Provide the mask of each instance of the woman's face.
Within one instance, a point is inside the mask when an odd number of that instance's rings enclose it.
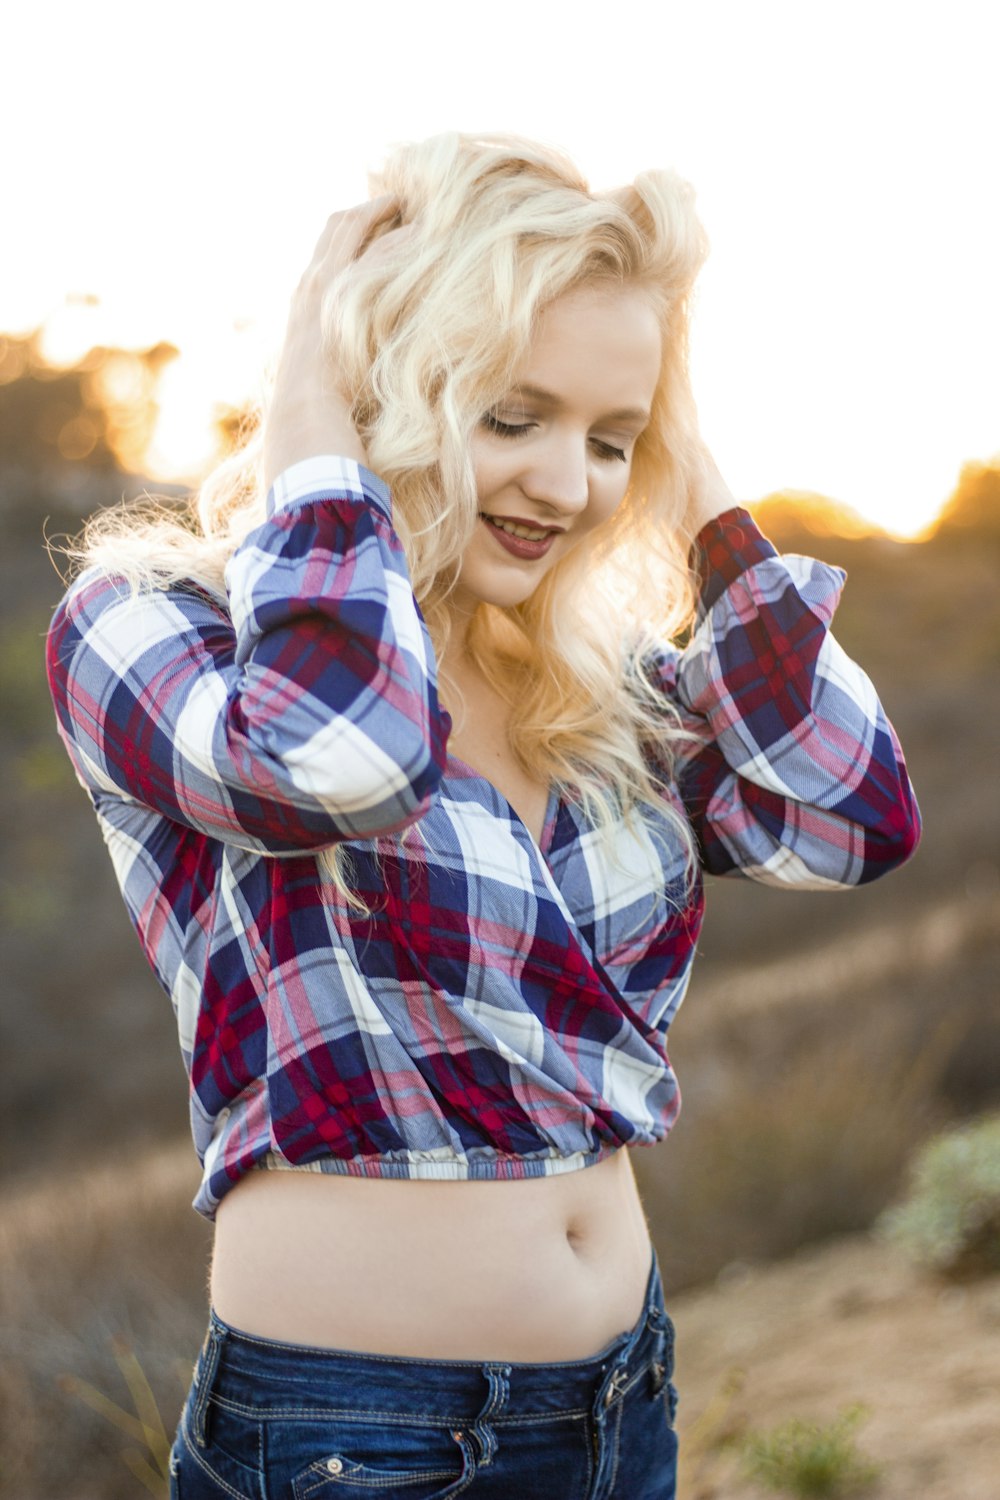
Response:
[[[509,607],[529,598],[544,575],[590,532],[614,515],[628,488],[635,442],[647,424],[661,366],[661,336],[658,320],[648,299],[638,290],[591,286],[564,295],[544,309],[533,342],[507,394],[481,421],[471,443],[480,512],[477,530],[465,553],[451,604],[460,615],[470,616],[481,601]]]

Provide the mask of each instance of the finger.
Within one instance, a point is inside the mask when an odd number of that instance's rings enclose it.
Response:
[[[417,234],[417,225],[413,223],[400,224],[394,220],[383,220],[381,224],[375,227],[356,258],[364,258],[366,264],[377,264],[390,255],[398,255],[402,246]]]
[[[349,259],[361,253],[366,243],[381,223],[399,213],[399,202],[395,195],[386,194],[346,210],[339,210],[330,216],[316,244],[313,260],[317,265],[322,262],[334,251],[339,261],[343,256]]]

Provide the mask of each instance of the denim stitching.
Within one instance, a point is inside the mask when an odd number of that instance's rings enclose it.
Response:
[[[216,1473],[192,1444],[189,1439],[187,1433],[183,1431],[182,1435],[185,1447],[188,1453],[196,1463],[210,1478],[236,1500],[253,1500],[253,1497],[248,1496],[236,1490],[220,1475]]]
[[[589,1497],[594,1475],[594,1438],[595,1426],[590,1413],[584,1415],[583,1428],[584,1445],[587,1468],[584,1483],[584,1495]]]
[[[429,1412],[384,1412],[376,1408],[302,1407],[279,1407],[247,1406],[216,1393],[213,1397],[215,1404],[235,1414],[262,1422],[291,1417],[321,1421],[331,1419],[362,1424],[373,1418],[391,1425],[416,1426],[431,1424],[447,1427],[469,1422],[470,1418],[467,1411],[462,1414]]]
[[[412,1482],[426,1482],[452,1479],[452,1472],[448,1470],[431,1470],[389,1471],[382,1477],[360,1477],[355,1473],[336,1476],[324,1470],[322,1462],[311,1466],[305,1474],[316,1473],[316,1482],[301,1487],[296,1483],[296,1491],[303,1500],[326,1486],[348,1483],[354,1486],[383,1489]]]
[[[616,1408],[614,1423],[614,1443],[612,1468],[606,1494],[612,1495],[615,1487],[620,1458],[621,1442],[621,1427],[624,1402],[619,1400],[614,1404]]]
[[[642,1365],[630,1379],[619,1389],[619,1395],[623,1400],[646,1378],[651,1374],[655,1365],[662,1362],[652,1358]]]
[[[316,1482],[300,1489],[298,1481],[293,1481],[296,1494],[303,1500],[326,1486],[346,1482],[355,1486],[386,1490],[390,1483],[394,1486],[408,1482],[408,1475],[415,1480],[451,1479],[450,1471],[401,1471],[391,1477],[367,1479],[355,1475],[333,1476],[329,1472],[323,1473],[318,1463],[312,1466],[302,1478],[314,1471],[319,1475]],[[441,1500],[459,1494],[469,1486],[478,1472],[474,1453],[464,1437],[459,1443],[463,1456],[463,1471],[441,1494]]]
[[[463,1456],[464,1463],[463,1472],[451,1487],[443,1492],[442,1500],[448,1497],[459,1494],[467,1488],[477,1476],[478,1470],[475,1454],[467,1436],[463,1432],[459,1432],[456,1437]]]
[[[223,1336],[211,1325],[202,1352],[200,1373],[197,1377],[196,1397],[191,1414],[191,1426],[196,1445],[203,1449],[207,1446],[207,1409],[213,1383],[217,1372]]]
[[[489,1383],[489,1392],[486,1403],[475,1420],[471,1430],[481,1447],[481,1467],[488,1467],[496,1455],[499,1446],[490,1420],[506,1405],[509,1394],[509,1380],[511,1365],[487,1364],[483,1366],[483,1373]]]
[[[483,1360],[464,1360],[430,1359],[419,1357],[382,1355],[370,1352],[320,1348],[257,1337],[242,1330],[231,1330],[215,1317],[211,1326],[230,1343],[229,1365],[232,1370],[254,1377],[255,1372],[242,1370],[238,1359],[239,1343],[248,1343],[265,1349],[270,1348],[291,1352],[305,1360],[315,1357],[325,1360],[360,1360],[369,1363],[440,1367],[457,1370],[480,1371],[483,1366]],[[585,1370],[593,1365],[595,1376],[600,1374],[600,1362],[599,1355],[582,1361],[512,1362],[510,1368],[513,1374],[519,1370],[569,1372]]]
[[[377,1408],[301,1407],[277,1407],[242,1404],[216,1390],[212,1398],[214,1403],[232,1413],[263,1422],[289,1417],[322,1420],[334,1418],[349,1422],[363,1423],[371,1418],[395,1425],[416,1425],[432,1423],[450,1427],[470,1421],[467,1412],[461,1414],[420,1411],[383,1411]],[[552,1421],[577,1420],[588,1415],[588,1406],[549,1412],[527,1413],[495,1416],[490,1424],[501,1426],[534,1425]]]
[[[587,1418],[591,1411],[587,1406],[582,1408],[563,1409],[553,1412],[541,1412],[497,1417],[492,1424],[499,1427],[535,1426],[567,1421],[577,1421]]]
[[[274,1348],[292,1352],[305,1358],[316,1357],[327,1360],[331,1355],[338,1359],[406,1365],[429,1365],[477,1371],[482,1368],[483,1360],[441,1360],[418,1357],[385,1355],[369,1352],[321,1348],[258,1337],[241,1330],[230,1330],[216,1318],[211,1326],[238,1343],[243,1342],[264,1348]],[[551,1367],[573,1369],[590,1364],[590,1360],[575,1362],[555,1362]],[[537,1368],[534,1362],[528,1362],[527,1368]],[[238,1364],[234,1360],[233,1368],[238,1369]],[[544,1369],[551,1366],[542,1362]]]
[[[257,1454],[259,1486],[261,1496],[266,1500],[268,1487],[267,1480],[267,1469],[264,1430],[264,1424],[258,1421],[255,1425],[257,1437]]]

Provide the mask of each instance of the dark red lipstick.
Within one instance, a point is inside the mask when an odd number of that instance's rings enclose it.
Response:
[[[533,560],[543,557],[549,550],[556,536],[560,534],[563,528],[542,528],[536,523],[518,518],[505,516],[494,518],[480,512],[480,518],[485,524],[492,537],[511,554],[522,559]],[[547,530],[547,535],[537,540],[520,537],[504,530],[496,522],[503,521],[535,530]]]

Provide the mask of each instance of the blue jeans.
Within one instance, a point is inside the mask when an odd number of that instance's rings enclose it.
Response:
[[[285,1344],[235,1331],[212,1314],[171,1455],[171,1500],[438,1500],[465,1494],[478,1500],[675,1500],[677,1443],[674,1431],[673,1326],[664,1309],[662,1283],[654,1257],[642,1313],[634,1328],[588,1360],[547,1364],[407,1359]]]

